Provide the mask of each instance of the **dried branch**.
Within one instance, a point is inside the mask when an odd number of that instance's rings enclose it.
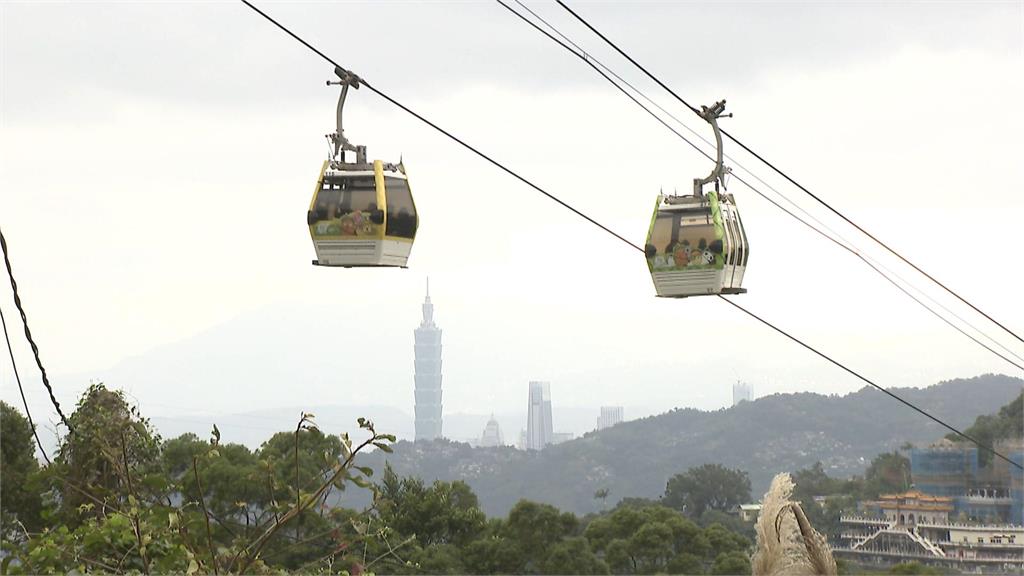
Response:
[[[219,575],[219,572],[215,549],[212,538],[212,532],[210,526],[210,515],[205,504],[204,492],[202,486],[198,471],[197,457],[193,455],[193,470],[196,481],[200,505],[204,515],[206,532],[210,555],[213,568],[215,575]]]
[[[385,439],[378,435],[371,429],[372,436],[356,447],[342,463],[334,465],[332,476],[323,484],[299,506],[288,511],[259,538],[246,549],[253,548],[239,572],[244,573],[256,558],[269,539],[285,524],[291,519],[297,516],[320,498],[325,491],[345,472],[349,469],[355,457],[361,450],[374,443]]]
[[[135,492],[131,477],[126,445],[125,433],[122,431],[120,435],[121,441],[121,448],[125,475],[130,495],[134,498],[136,505],[129,508],[130,512],[132,512],[129,516],[138,544],[140,556],[143,562],[143,572],[148,575],[150,572],[150,565],[145,546],[143,542],[141,526],[138,516],[137,507],[139,499]]]

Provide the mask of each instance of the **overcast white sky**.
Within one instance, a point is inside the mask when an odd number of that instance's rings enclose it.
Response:
[[[328,404],[377,404],[412,411],[412,339],[427,274],[444,335],[445,411],[485,413],[524,409],[529,379],[550,380],[555,405],[627,405],[631,417],[684,405],[710,409],[727,405],[735,379],[751,382],[757,395],[791,391],[846,393],[862,384],[713,298],[657,300],[643,257],[363,89],[350,93],[345,132],[377,158],[406,161],[422,222],[408,270],[316,269],[304,215],[332,126],[337,90],[324,87],[332,68],[240,3],[0,3],[0,219],[33,331],[61,399],[69,407],[91,377],[130,390],[146,413],[168,416]],[[722,125],[817,193],[1019,333],[1024,329],[1019,229],[1023,208],[1024,3],[1019,2],[811,3],[784,2],[572,3],[580,12],[695,105],[726,97],[734,116]],[[491,2],[263,2],[258,5],[379,88],[640,244],[658,189],[688,188],[710,165],[575,59]],[[1022,374],[935,319],[863,266],[737,184],[735,192],[753,246],[742,304],[887,386],[916,386],[988,372]],[[549,1],[530,5],[707,137],[711,132]],[[36,418],[53,419],[8,292],[0,299]],[[725,151],[874,255],[881,253],[728,143]],[[0,363],[3,400],[20,405],[7,354]],[[967,317],[1010,346],[1014,341],[975,315]],[[883,262],[924,287],[927,283],[886,257]]]

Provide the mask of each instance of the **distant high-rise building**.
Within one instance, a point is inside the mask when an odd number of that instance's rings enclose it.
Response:
[[[599,430],[610,427],[624,420],[624,408],[620,406],[602,406],[600,409],[600,416],[597,421],[597,429]]]
[[[574,439],[575,435],[573,432],[557,432],[553,434],[551,444],[555,445],[572,440]]]
[[[484,447],[496,447],[504,445],[502,434],[498,423],[492,414],[491,419],[487,422],[480,440],[479,446]]]
[[[532,381],[529,385],[529,397],[526,444],[526,450],[541,450],[553,441],[553,425],[549,383]]]
[[[423,319],[419,327],[414,330],[415,344],[415,440],[432,440],[442,437],[442,332],[433,321],[433,306],[430,299],[428,278],[426,297],[422,307]]]
[[[732,386],[733,396],[733,401],[732,405],[734,406],[743,401],[752,401],[752,386],[743,382],[738,381]]]

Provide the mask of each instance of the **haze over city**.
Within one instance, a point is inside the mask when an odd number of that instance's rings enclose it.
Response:
[[[331,68],[239,4],[5,4],[0,5],[0,123],[0,213],[25,307],[58,399],[69,408],[92,379],[128,392],[147,415],[204,431],[216,416],[286,407],[379,406],[412,413],[412,340],[428,274],[444,340],[444,409],[447,414],[525,413],[529,380],[549,381],[555,406],[596,415],[599,405],[625,405],[628,419],[680,407],[716,409],[730,404],[732,382],[750,382],[759,396],[799,390],[838,395],[862,388],[862,383],[714,299],[657,300],[643,258],[363,89],[349,92],[345,132],[375,157],[404,160],[420,214],[420,227],[407,270],[316,269],[303,217],[333,122],[337,93]],[[870,230],[1011,327],[1024,325],[1014,251],[1024,176],[1016,135],[1024,128],[1020,3],[802,6],[798,4],[586,5],[592,20],[692,102],[706,104],[725,97],[734,116],[721,123]],[[291,3],[274,6],[275,15],[367,80],[580,208],[636,243],[642,242],[658,190],[684,190],[711,165],[558,48],[493,4]],[[886,386],[925,386],[946,379],[1013,370],[941,323],[864,266],[739,186],[734,187],[753,248],[741,303]],[[965,311],[727,143],[726,152],[950,307]],[[583,46],[669,107],[673,102],[557,8],[543,3],[533,8],[583,39]],[[23,339],[14,339],[29,402],[42,422],[55,421]],[[3,400],[20,404],[7,361],[0,372]],[[710,138],[709,127],[673,107],[690,126]],[[9,298],[0,301],[9,323],[18,319]]]

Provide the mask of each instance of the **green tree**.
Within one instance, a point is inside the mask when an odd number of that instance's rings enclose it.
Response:
[[[525,555],[527,569],[536,569],[540,562],[547,556],[549,547],[575,532],[579,524],[578,519],[571,513],[564,513],[550,505],[521,500],[511,510],[503,527],[503,535],[515,542]]]
[[[342,458],[342,443],[338,436],[326,435],[311,422],[312,415],[306,414],[294,432],[278,432],[262,444],[256,455],[267,476],[263,480],[272,485],[274,498],[279,502],[295,501],[299,494],[321,484],[325,478],[327,471]]]
[[[716,557],[710,573],[716,575],[735,575],[750,574],[752,570],[750,559],[745,553],[739,552],[721,553]]]
[[[475,574],[521,574],[525,572],[527,559],[522,549],[512,539],[492,535],[473,541],[464,549],[463,556],[464,565],[468,573]]]
[[[694,557],[701,568],[695,572],[701,572],[706,561],[709,565],[717,549],[730,550],[741,549],[747,547],[747,540],[719,525],[703,530],[676,510],[661,506],[646,506],[638,508],[621,507],[590,522],[583,533],[595,551],[604,554],[604,558],[611,570],[616,573],[639,574],[673,571],[672,565],[692,567]]]
[[[415,574],[465,574],[466,570],[461,559],[462,554],[459,548],[451,544],[434,544],[423,548],[419,548],[409,555],[409,562],[413,565]]]
[[[805,508],[813,501],[813,496],[834,494],[841,489],[842,482],[828,476],[821,462],[817,461],[812,467],[799,470],[790,475],[795,485],[793,496],[803,504]]]
[[[669,574],[676,574],[695,575],[704,573],[704,568],[703,563],[700,557],[694,554],[688,553],[680,553],[671,560],[666,568]]]
[[[638,566],[635,558],[630,554],[628,542],[622,538],[617,538],[610,541],[605,549],[605,559],[610,567],[612,572],[618,574],[634,574],[638,573]]]
[[[723,511],[730,511],[742,503],[750,500],[750,482],[746,472],[739,470],[732,470],[718,464],[705,464],[672,477],[668,480],[663,500],[665,505],[681,511],[693,518],[698,518],[708,509]]]
[[[564,539],[550,547],[547,555],[540,565],[540,573],[556,575],[562,574],[571,575],[600,574],[609,574],[609,566],[597,557],[591,549],[587,540],[581,537],[573,537]]]
[[[152,508],[141,508],[131,512],[124,510],[102,515],[91,515],[73,529],[64,524],[42,533],[28,542],[24,553],[17,555],[20,565],[12,572],[30,574],[50,574],[75,571],[82,573],[172,573],[198,570],[200,565],[177,529],[178,523],[170,521],[169,511]],[[140,532],[143,536],[144,552],[139,553]]]
[[[84,394],[71,418],[75,432],[64,440],[53,464],[43,471],[55,480],[60,514],[52,517],[56,525],[6,549],[17,562],[5,560],[4,566],[13,572],[36,573],[81,572],[122,573],[263,573],[274,570],[362,572],[373,564],[353,550],[365,550],[383,534],[369,529],[370,519],[364,514],[320,508],[328,488],[350,482],[365,486],[371,470],[353,467],[355,456],[370,444],[388,452],[395,437],[376,433],[371,423],[359,420],[370,437],[355,447],[347,435],[329,441],[315,434],[308,414],[291,436],[293,472],[298,471],[298,480],[285,484],[295,476],[270,468],[253,475],[255,456],[242,445],[219,445],[219,431],[208,444],[189,434],[166,443],[162,458],[157,436],[151,432],[147,422],[125,403],[122,395],[96,384]],[[302,465],[322,461],[326,465],[311,472],[306,485]],[[427,553],[426,561],[444,557],[442,550]],[[324,446],[338,445],[334,460]],[[68,502],[74,494],[82,497],[77,507]],[[285,451],[274,454],[270,445],[266,455],[281,457]],[[252,494],[252,503],[236,500]],[[64,522],[61,516],[74,518],[74,523]],[[301,527],[292,537],[291,527]],[[277,503],[277,493],[286,497]]]
[[[583,533],[596,549],[602,551],[615,539],[625,539],[638,530],[647,522],[648,516],[640,509],[629,507],[618,507],[611,514],[602,516],[590,522]]]
[[[975,423],[964,432],[977,439],[983,445],[993,446],[1002,439],[1024,439],[1024,392],[1014,400],[1001,408],[996,415],[982,415],[977,417]],[[978,450],[979,465],[986,466],[993,460],[992,453],[986,450]],[[947,439],[958,442],[963,440],[959,435],[951,433],[946,436]]]
[[[382,522],[402,535],[415,537],[421,547],[427,547],[439,544],[453,544],[457,546],[464,546],[477,537],[486,525],[486,517],[480,509],[477,497],[466,483],[460,481],[450,482],[437,481],[428,487],[418,478],[399,478],[390,467],[386,467],[377,505],[379,515]]]
[[[752,540],[755,535],[754,522],[746,522],[741,519],[738,514],[731,514],[721,511],[708,509],[697,519],[697,523],[702,527],[708,527],[714,524],[719,524],[727,528],[731,531],[740,534]]]
[[[160,439],[147,420],[141,416],[136,407],[128,404],[122,391],[110,391],[101,383],[89,385],[68,420],[73,432],[66,436],[60,446],[53,466],[48,470],[59,486],[62,519],[72,528],[82,522],[81,510],[94,516],[102,516],[105,506],[114,506],[127,501],[130,492],[135,492],[134,498],[152,498],[156,492],[166,488],[166,483],[161,480],[159,454]]]
[[[11,532],[21,530],[15,526],[18,521],[29,530],[34,531],[41,528],[41,517],[42,503],[39,493],[37,476],[39,465],[35,457],[35,447],[32,429],[27,419],[7,403],[0,401],[0,467],[3,477],[0,483],[0,529],[5,541],[11,538]]]
[[[211,443],[201,440],[194,434],[188,433],[164,443],[162,449],[164,469],[179,491],[191,501],[198,501],[200,485],[205,504],[218,522],[236,524],[238,529],[253,528],[259,523],[261,511],[269,505],[268,483],[261,476],[257,457],[247,447],[237,444],[220,444],[216,446],[217,457],[211,458],[206,457],[211,449]],[[201,459],[199,466],[193,460]]]
[[[909,460],[897,452],[879,454],[874,458],[866,471],[861,495],[863,499],[877,498],[881,494],[902,492],[909,489],[911,476]]]
[[[654,573],[660,571],[661,567],[665,566],[675,554],[673,543],[672,531],[666,523],[654,521],[645,524],[627,540],[627,548],[638,573]]]

